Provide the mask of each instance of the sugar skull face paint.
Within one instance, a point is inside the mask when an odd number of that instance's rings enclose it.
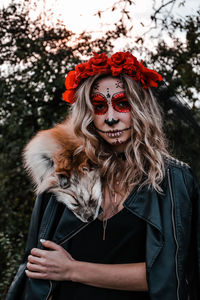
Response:
[[[93,105],[94,111],[95,114],[100,115],[104,114],[107,112],[109,103],[109,100],[106,99],[111,97],[110,94],[106,94],[107,98],[102,94],[101,93],[97,93],[93,95],[91,101]],[[124,92],[120,92],[113,95],[111,101],[114,110],[115,110],[119,112],[125,113],[130,111],[131,109],[131,108],[125,93]]]
[[[118,78],[115,78],[110,76],[97,80],[94,85],[91,94],[91,102],[93,106],[94,112],[93,121],[96,129],[99,135],[106,141],[113,146],[116,151],[123,151],[125,147],[127,142],[130,138],[131,134],[131,107],[128,101],[122,81]]]

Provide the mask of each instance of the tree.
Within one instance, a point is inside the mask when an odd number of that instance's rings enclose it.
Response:
[[[185,19],[170,17],[167,26],[164,25],[168,35],[171,39],[172,43],[170,46],[162,38],[159,42],[155,53],[151,52],[148,53],[150,59],[152,63],[163,76],[169,87],[171,95],[178,95],[178,97],[183,104],[191,107],[190,113],[172,105],[171,107],[166,103],[163,104],[164,109],[168,112],[165,119],[167,134],[171,142],[172,147],[176,156],[190,164],[200,178],[200,163],[199,159],[200,143],[200,126],[196,126],[200,123],[199,98],[200,88],[200,74],[198,68],[200,61],[200,25],[200,17],[199,19],[200,10],[195,15],[186,17]],[[181,37],[176,35],[177,29],[181,33]],[[189,115],[192,115],[197,124],[192,119]]]
[[[164,112],[165,128],[166,135],[168,139],[172,155],[188,163],[200,179],[200,162],[199,158],[200,144],[200,103],[199,99],[200,87],[200,75],[198,67],[200,63],[200,15],[200,10],[192,15],[183,18],[174,16],[171,12],[176,0],[167,1],[163,1],[158,5],[158,1],[153,0],[153,12],[151,16],[152,21],[152,25],[143,36],[136,37],[134,48],[130,44],[130,51],[137,50],[141,53],[146,53],[145,61],[163,76],[164,81],[168,87],[163,90],[161,98],[164,100],[160,102]],[[146,48],[144,41],[148,37],[155,41],[156,46],[154,50]],[[179,5],[185,5],[186,1],[182,1]],[[174,100],[169,101],[169,97]],[[169,45],[169,37],[171,41]]]

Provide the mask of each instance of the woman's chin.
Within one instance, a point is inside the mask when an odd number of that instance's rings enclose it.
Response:
[[[118,140],[114,142],[110,142],[111,145],[114,151],[119,152],[124,152],[127,145],[128,140],[122,141],[124,140]]]

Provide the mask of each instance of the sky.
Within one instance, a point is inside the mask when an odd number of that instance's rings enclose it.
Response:
[[[65,24],[66,28],[78,34],[84,31],[91,33],[94,38],[96,38],[108,29],[112,30],[114,28],[113,24],[118,21],[121,15],[121,9],[118,4],[116,11],[111,12],[111,8],[113,4],[119,0],[100,0],[102,1],[87,0],[30,0],[37,3],[36,11],[32,10],[30,14],[33,19],[42,12],[48,12],[48,9],[53,9],[55,21],[58,18]],[[131,6],[127,6],[127,8],[130,12],[131,20],[127,22],[129,28],[133,27],[128,33],[127,38],[118,39],[114,41],[114,47],[113,52],[122,51],[128,46],[133,47],[136,36],[142,36],[155,24],[151,21],[150,17],[153,12],[152,6],[154,1],[152,0],[134,0],[134,4]],[[185,6],[180,5],[184,0],[176,0],[175,4],[170,12],[170,15],[183,18],[187,15],[195,14],[200,5],[199,0],[185,0]],[[151,38],[151,34],[155,34],[158,33],[159,29],[155,30],[151,30],[150,33],[145,35],[145,41],[144,46],[153,50],[155,49],[158,42],[158,40]],[[165,32],[163,36],[166,43],[171,46],[172,42],[169,36]],[[8,5],[12,0],[0,0],[0,7]],[[133,54],[141,59],[145,59],[145,54],[139,54],[135,51]],[[185,37],[183,33],[178,32],[177,34],[180,39],[184,40]],[[158,8],[161,2],[169,2],[166,0],[155,0]],[[105,11],[99,19],[95,14],[99,11]],[[20,2],[24,0],[14,0]],[[167,5],[167,9],[171,8]]]
[[[117,0],[103,0],[99,1],[89,0],[42,0],[37,2],[37,7],[36,12],[32,11],[31,14],[32,18],[42,11],[48,11],[49,8],[54,10],[55,18],[58,18],[63,21],[67,29],[72,31],[78,34],[84,30],[87,32],[93,32],[93,36],[96,37],[107,29],[112,27],[115,21],[119,20],[121,13],[119,5],[115,12],[108,10],[102,14],[102,18],[101,19],[94,15],[99,10],[105,10],[112,6]],[[153,24],[150,19],[150,15],[153,13],[152,6],[153,1],[141,0],[134,0],[134,5],[126,7],[131,10],[131,21],[129,21],[129,27],[133,26],[129,33],[129,37],[122,43],[118,42],[116,46],[118,51],[120,51],[120,46],[125,43],[130,41],[139,35],[143,35]],[[171,12],[174,16],[182,17],[189,15],[194,14],[200,6],[199,0],[186,0],[185,6],[180,6],[180,3],[184,0],[177,0]],[[0,7],[8,5],[11,0],[0,0]],[[152,41],[150,40],[150,36],[147,35],[146,40],[146,44],[151,47],[153,47]],[[165,36],[166,42],[170,43],[169,37]],[[162,0],[158,0],[155,2],[159,5]],[[168,9],[170,6],[167,6]]]
[[[42,0],[37,2],[38,10],[40,10],[44,7],[47,9],[52,7],[57,17],[59,14],[68,28],[75,32],[81,32],[83,29],[88,30],[99,30],[99,23],[93,15],[99,10],[103,10],[111,6],[116,1],[112,0],[100,0],[102,1],[86,0]],[[152,5],[153,1],[141,0],[134,0],[134,4],[132,7],[132,18],[134,25],[136,25],[141,22],[143,22],[145,26],[148,26],[150,22],[150,15],[152,11]],[[186,0],[185,6],[179,6],[183,0],[177,0],[172,12],[173,13],[180,16],[189,15],[195,12],[200,5],[199,0]],[[12,0],[0,0],[0,7],[8,5]],[[102,21],[104,22],[108,22],[110,21],[109,17],[110,13],[107,13]],[[155,1],[159,4],[161,0]],[[22,1],[18,0],[20,2]]]

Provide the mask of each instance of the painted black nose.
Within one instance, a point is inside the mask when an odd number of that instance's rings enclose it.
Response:
[[[89,222],[93,221],[93,217],[91,216],[86,220]]]
[[[119,122],[119,118],[118,120],[114,120],[112,117],[112,120],[106,119],[104,122],[109,126],[111,126],[118,123]]]

